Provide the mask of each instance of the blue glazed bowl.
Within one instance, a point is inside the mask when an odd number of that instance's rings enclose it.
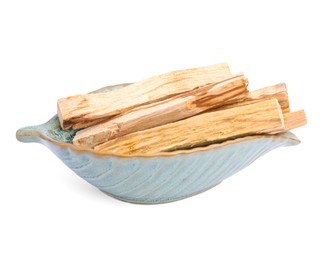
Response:
[[[210,189],[229,177],[247,166],[261,156],[278,147],[295,145],[301,143],[291,132],[275,135],[261,135],[249,136],[204,147],[188,150],[165,153],[149,156],[137,155],[127,156],[119,156],[112,154],[105,154],[86,149],[82,150],[71,143],[75,134],[75,130],[62,130],[56,115],[45,124],[21,128],[16,133],[17,139],[22,142],[37,142],[45,145],[72,170],[79,176],[105,193],[120,200],[136,203],[150,204],[170,202],[189,197]],[[107,92],[127,86],[129,84],[121,84],[100,89],[92,93]]]

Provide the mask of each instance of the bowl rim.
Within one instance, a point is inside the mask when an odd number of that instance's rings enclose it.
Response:
[[[300,141],[295,135],[288,131],[283,133],[277,134],[260,134],[250,135],[229,140],[226,140],[222,142],[208,145],[203,147],[197,147],[190,149],[173,151],[171,152],[161,152],[153,154],[136,154],[138,153],[130,154],[126,154],[110,153],[100,152],[93,149],[79,147],[74,145],[70,143],[62,142],[55,140],[49,137],[45,134],[41,132],[36,129],[30,130],[19,129],[16,134],[18,141],[20,135],[27,135],[31,136],[38,137],[43,140],[47,141],[55,145],[57,145],[63,148],[68,148],[73,150],[78,153],[88,152],[95,155],[100,156],[113,156],[123,158],[134,158],[138,157],[142,158],[165,157],[189,154],[206,151],[216,149],[222,148],[226,146],[238,143],[256,139],[268,138],[275,139],[280,139],[292,141],[299,145]],[[50,119],[45,125],[52,120]]]
[[[229,145],[250,140],[263,138],[284,139],[292,141],[299,145],[300,141],[294,134],[293,135],[290,131],[277,134],[259,134],[249,135],[232,139],[226,140],[219,143],[212,144],[202,147],[197,147],[190,149],[182,150],[178,150],[170,152],[161,152],[153,154],[140,154],[136,153],[132,154],[126,154],[110,153],[100,152],[93,149],[76,146],[71,143],[61,142],[53,139],[48,136],[42,132],[35,129],[25,129],[21,128],[16,133],[16,139],[21,140],[20,136],[29,136],[38,137],[43,140],[48,141],[53,144],[60,146],[63,148],[69,148],[79,153],[89,152],[90,153],[99,156],[113,156],[123,158],[142,158],[165,157],[174,156],[178,155],[187,154],[222,148]],[[118,87],[126,87],[133,83],[121,83],[119,84],[111,85],[100,88],[93,91],[89,92],[89,94],[93,94],[98,93],[104,90],[111,89]],[[47,125],[53,118],[52,116],[46,123],[42,124],[42,126]]]

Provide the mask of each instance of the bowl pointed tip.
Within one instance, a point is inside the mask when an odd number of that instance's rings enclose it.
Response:
[[[16,131],[16,139],[21,142],[27,143],[32,142],[38,142],[39,136],[39,132],[32,126],[28,126],[30,127],[25,127],[21,128]]]

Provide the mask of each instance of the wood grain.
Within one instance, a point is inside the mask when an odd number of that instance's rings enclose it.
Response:
[[[285,131],[288,131],[293,129],[307,124],[307,122],[306,115],[304,110],[301,110],[297,111],[289,113],[285,113],[284,116]]]
[[[152,77],[130,85],[126,88],[115,90],[109,93],[81,95],[78,95],[59,99],[57,104],[58,108],[58,115],[62,129],[66,129],[70,128],[77,129],[83,128],[97,123],[103,119],[107,119],[118,114],[126,112],[135,107],[166,99],[176,95],[205,85],[219,82],[232,75],[226,63],[184,70],[173,71],[162,75]]]
[[[208,111],[214,111],[226,109],[244,105],[252,104],[263,100],[272,99],[276,98],[278,101],[280,105],[283,112],[283,113],[287,113],[290,112],[290,108],[288,94],[287,90],[286,85],[285,83],[280,83],[275,85],[274,85],[248,92],[247,95],[244,100],[235,102],[233,103],[227,104],[223,106],[212,109]]]
[[[126,114],[118,116],[103,123],[89,127],[80,131],[78,131],[73,141],[75,145],[87,148],[91,148],[112,139],[131,133],[177,121],[186,118],[193,116],[214,107],[219,107],[229,103],[242,100],[247,96],[247,79],[241,74],[230,77],[219,83],[209,85],[178,95],[166,100],[137,108]]]
[[[252,103],[256,101],[265,99],[276,98],[278,101],[281,107],[283,113],[291,112],[290,111],[290,107],[288,95],[287,88],[285,83],[280,83],[278,84],[266,87],[256,90],[250,92],[245,100],[246,102],[250,102]]]
[[[241,136],[284,131],[285,127],[281,108],[276,98],[251,104],[232,108],[225,110],[202,114],[179,121],[130,134],[109,141],[95,147],[95,150],[102,152],[121,154],[153,154],[165,151],[171,151],[196,147],[224,141],[224,140],[237,138]]]

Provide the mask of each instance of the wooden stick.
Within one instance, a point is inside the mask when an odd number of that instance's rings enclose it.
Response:
[[[290,112],[290,108],[288,94],[287,90],[286,85],[285,83],[281,83],[275,85],[266,87],[261,89],[255,90],[249,93],[247,99],[246,97],[246,102],[254,102],[258,100],[260,100],[267,99],[271,97],[273,98],[277,98],[278,101],[281,107],[283,113],[285,113]]]
[[[288,131],[299,127],[307,124],[307,120],[306,118],[305,111],[303,110],[293,112],[284,114],[284,117],[285,131]]]
[[[208,111],[213,111],[222,110],[230,108],[237,106],[247,105],[250,104],[264,100],[276,98],[278,101],[280,105],[283,112],[283,113],[287,113],[290,112],[290,108],[286,84],[284,83],[274,85],[270,86],[259,89],[258,90],[250,91],[244,100],[239,102],[235,102],[221,107],[211,109],[211,110]]]
[[[79,95],[63,98],[58,100],[58,116],[60,120],[61,128],[66,129],[71,128],[76,129],[83,128],[99,122],[97,120],[111,117],[118,114],[126,112],[135,107],[169,98],[176,95],[207,84],[217,83],[231,75],[228,65],[224,63],[215,65],[171,72],[161,75],[152,77],[130,85],[126,88],[119,89],[108,93],[97,94]]]
[[[117,117],[100,124],[92,126],[82,130],[78,131],[73,141],[74,145],[90,148],[120,136],[180,120],[200,113],[214,107],[219,107],[228,103],[232,103],[239,100],[243,100],[247,94],[247,79],[241,74],[233,76],[222,82],[205,86],[176,96],[164,101],[137,108],[126,114]]]
[[[176,122],[137,132],[114,139],[95,147],[95,150],[106,153],[125,154],[154,154],[160,152],[191,148],[210,144],[247,135],[284,131],[284,123],[281,108],[276,98],[251,104],[232,108],[225,110],[202,114]]]

